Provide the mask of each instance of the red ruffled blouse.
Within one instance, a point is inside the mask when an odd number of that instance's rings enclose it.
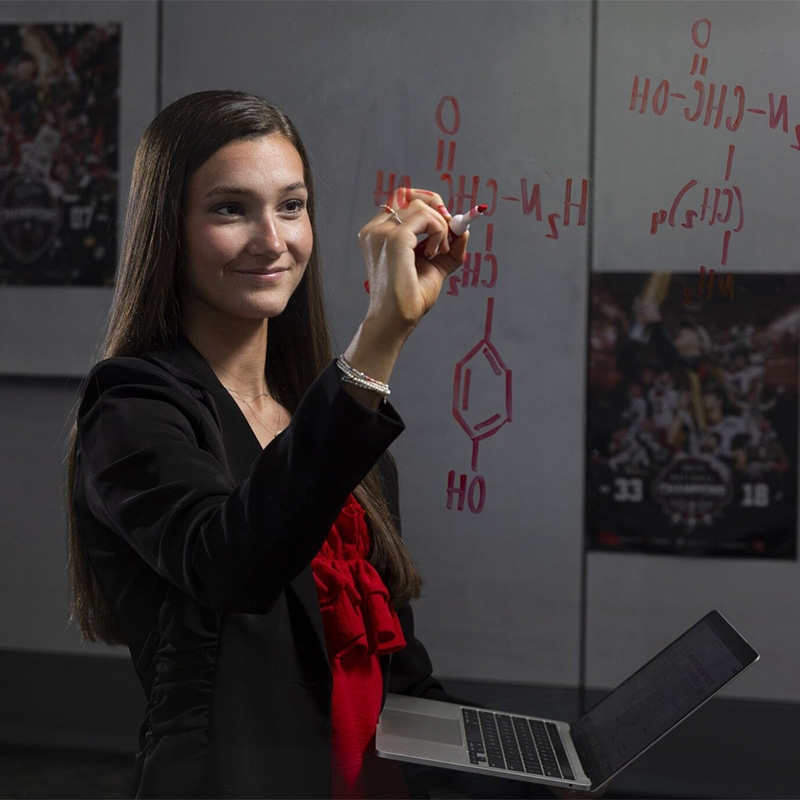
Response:
[[[379,656],[404,648],[406,644],[397,615],[391,603],[388,591],[376,570],[367,561],[370,541],[364,510],[351,494],[333,526],[326,541],[312,563],[320,604],[330,665],[333,676],[331,761],[331,797],[338,799],[408,797],[402,770],[398,763],[376,758],[374,752],[374,736],[382,702],[383,682]]]

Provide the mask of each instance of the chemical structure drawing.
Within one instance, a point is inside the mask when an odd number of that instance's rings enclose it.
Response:
[[[484,337],[456,364],[452,413],[459,424],[473,441],[472,470],[477,472],[478,448],[480,441],[496,434],[508,422],[512,421],[512,372],[508,368],[491,340],[491,333],[494,299],[490,297],[487,302],[487,312]],[[475,381],[485,389],[477,399],[473,393],[473,375]]]
[[[487,302],[487,312],[483,338],[456,364],[453,385],[453,416],[472,441],[471,469],[477,473],[479,441],[497,433],[511,418],[511,374],[490,339],[495,299],[491,296]],[[460,282],[461,288],[494,288],[498,278],[498,261],[492,250],[495,223],[488,222],[484,252],[471,252],[461,270]],[[473,515],[483,512],[487,494],[485,478],[480,474],[469,477],[460,472],[456,488],[456,470],[449,470],[445,502],[448,510],[464,511],[465,505]],[[452,211],[454,183],[450,172],[453,168],[457,144],[454,139],[447,141],[440,137],[437,146],[436,170],[448,188],[448,209]],[[436,123],[441,133],[454,136],[460,128],[460,107],[454,96],[444,96],[436,108]],[[465,175],[458,176],[458,214],[477,204],[481,181],[479,176],[473,176],[469,196],[465,195]],[[497,180],[489,179],[486,188],[492,188],[492,202],[486,212],[490,217],[497,207]],[[459,294],[459,276],[455,275],[449,278],[448,294]],[[445,108],[451,111],[451,120],[444,121]],[[488,266],[488,277],[484,272],[484,264]],[[461,205],[467,199],[466,209]]]
[[[435,112],[435,118],[440,137],[437,142],[435,165],[441,185],[437,187],[450,213],[464,213],[480,202],[488,205],[487,216],[492,217],[503,204],[516,204],[524,216],[536,223],[544,223],[542,229],[547,239],[559,239],[565,228],[586,226],[588,195],[588,179],[580,178],[578,189],[574,178],[564,178],[564,193],[552,204],[542,199],[548,187],[536,182],[530,186],[527,177],[519,178],[519,192],[514,194],[502,194],[497,178],[484,178],[480,175],[453,174],[458,143],[454,138],[461,128],[460,104],[454,96],[446,95],[440,99]],[[398,189],[412,187],[410,176],[377,169],[373,203],[379,208]]]
[[[668,210],[663,208],[651,214],[650,234],[655,235],[663,224],[673,228],[679,225],[682,229],[691,230],[696,223],[700,224],[705,223],[710,226],[731,224],[723,233],[720,264],[727,267],[729,248],[732,234],[740,232],[744,225],[744,215],[741,188],[736,186],[712,189],[706,186],[702,190],[694,191],[699,186],[698,181],[691,179],[677,192]],[[732,274],[728,273],[724,286],[728,288],[722,293],[730,299],[734,297],[734,280]],[[730,179],[735,147],[729,144],[725,183]],[[705,275],[705,265],[700,265],[701,277]],[[698,299],[702,299],[702,292],[698,292]]]
[[[651,112],[660,117],[677,107],[675,101],[688,101],[678,105],[677,110],[687,122],[731,134],[736,134],[747,119],[765,119],[772,130],[781,130],[785,134],[790,134],[788,95],[769,92],[765,102],[749,106],[744,86],[735,85],[730,93],[728,84],[705,80],[710,58],[704,54],[711,41],[712,22],[709,18],[700,18],[691,27],[691,39],[697,50],[693,55],[689,75],[695,78],[690,94],[673,90],[673,85],[665,77],[658,81],[638,74],[634,76],[628,111],[642,115]],[[691,178],[677,191],[668,207],[651,212],[650,233],[657,236],[663,226],[690,230],[702,224],[723,227],[720,266],[727,266],[732,236],[743,229],[745,222],[743,194],[739,186],[731,183],[735,146],[729,143],[723,187],[701,186],[697,180]],[[709,271],[710,281],[705,283],[706,266],[702,265],[696,299],[701,299],[708,286],[706,298],[710,300],[714,270]],[[733,274],[728,273],[724,280],[719,276],[719,294],[733,300],[735,291]],[[800,123],[792,127],[793,141],[788,145],[795,150],[800,150]],[[684,306],[694,298],[687,297],[684,301]]]
[[[724,130],[734,133],[739,130],[744,121],[745,114],[767,119],[769,126],[772,130],[781,129],[784,134],[789,134],[789,115],[787,95],[783,94],[776,102],[775,92],[767,94],[767,108],[747,106],[745,89],[740,85],[736,85],[731,93],[736,103],[735,117],[731,113],[725,116],[726,102],[728,98],[728,86],[698,79],[705,77],[709,64],[708,57],[699,52],[695,52],[689,72],[690,76],[700,76],[694,82],[692,90],[697,94],[694,109],[689,104],[682,108],[684,118],[691,123],[699,123],[705,127],[721,128],[724,120]],[[634,75],[629,111],[637,111],[641,116],[650,110],[658,116],[664,116],[671,107],[670,100],[690,100],[683,92],[672,92],[669,80],[661,79],[651,94],[651,88],[654,82],[651,78]],[[692,43],[702,52],[710,44],[712,24],[708,18],[702,18],[694,22],[691,31]],[[795,150],[800,150],[800,124],[794,124],[792,132],[795,140],[789,146]]]
[[[495,227],[492,217],[503,205],[514,205],[535,223],[543,223],[541,229],[549,240],[559,239],[565,229],[585,226],[588,200],[588,180],[565,179],[564,192],[555,206],[545,203],[543,186],[537,182],[529,188],[527,178],[520,179],[520,191],[516,194],[502,194],[497,180],[476,175],[454,174],[458,143],[455,137],[461,128],[461,110],[457,98],[446,94],[439,101],[434,115],[438,132],[434,166],[440,180],[439,191],[450,213],[464,213],[481,202],[488,206],[480,225],[487,226],[482,249],[477,245],[478,227],[471,234],[470,250],[462,267],[449,277],[444,289],[448,295],[458,296],[467,291],[491,291],[497,288],[502,272],[500,262],[493,248]],[[505,363],[492,339],[492,325],[495,307],[495,296],[487,297],[487,308],[483,336],[454,366],[452,416],[472,442],[471,475],[454,469],[448,471],[445,503],[446,509],[481,514],[488,498],[486,478],[478,472],[480,442],[499,433],[506,424],[512,421],[512,371]],[[378,170],[374,198],[376,207],[382,204],[400,188],[413,186],[410,176]],[[402,203],[404,193],[400,193],[397,200]]]

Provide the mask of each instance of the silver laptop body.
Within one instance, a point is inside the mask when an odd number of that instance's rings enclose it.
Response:
[[[712,611],[596,704],[590,711],[573,723],[416,698],[403,695],[389,694],[379,721],[376,738],[376,752],[381,757],[574,789],[597,790],[654,744],[760,657],[718,611]]]

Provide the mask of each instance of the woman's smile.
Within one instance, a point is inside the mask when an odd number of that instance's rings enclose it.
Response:
[[[233,270],[238,274],[254,279],[262,283],[269,284],[278,283],[285,273],[289,271],[290,267],[274,267],[270,268],[261,268],[239,269]]]

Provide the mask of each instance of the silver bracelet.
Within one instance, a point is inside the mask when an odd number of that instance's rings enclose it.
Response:
[[[379,381],[357,370],[348,363],[342,354],[337,360],[337,366],[343,374],[343,381],[364,389],[376,392],[382,395],[385,400],[391,394],[388,384]]]

